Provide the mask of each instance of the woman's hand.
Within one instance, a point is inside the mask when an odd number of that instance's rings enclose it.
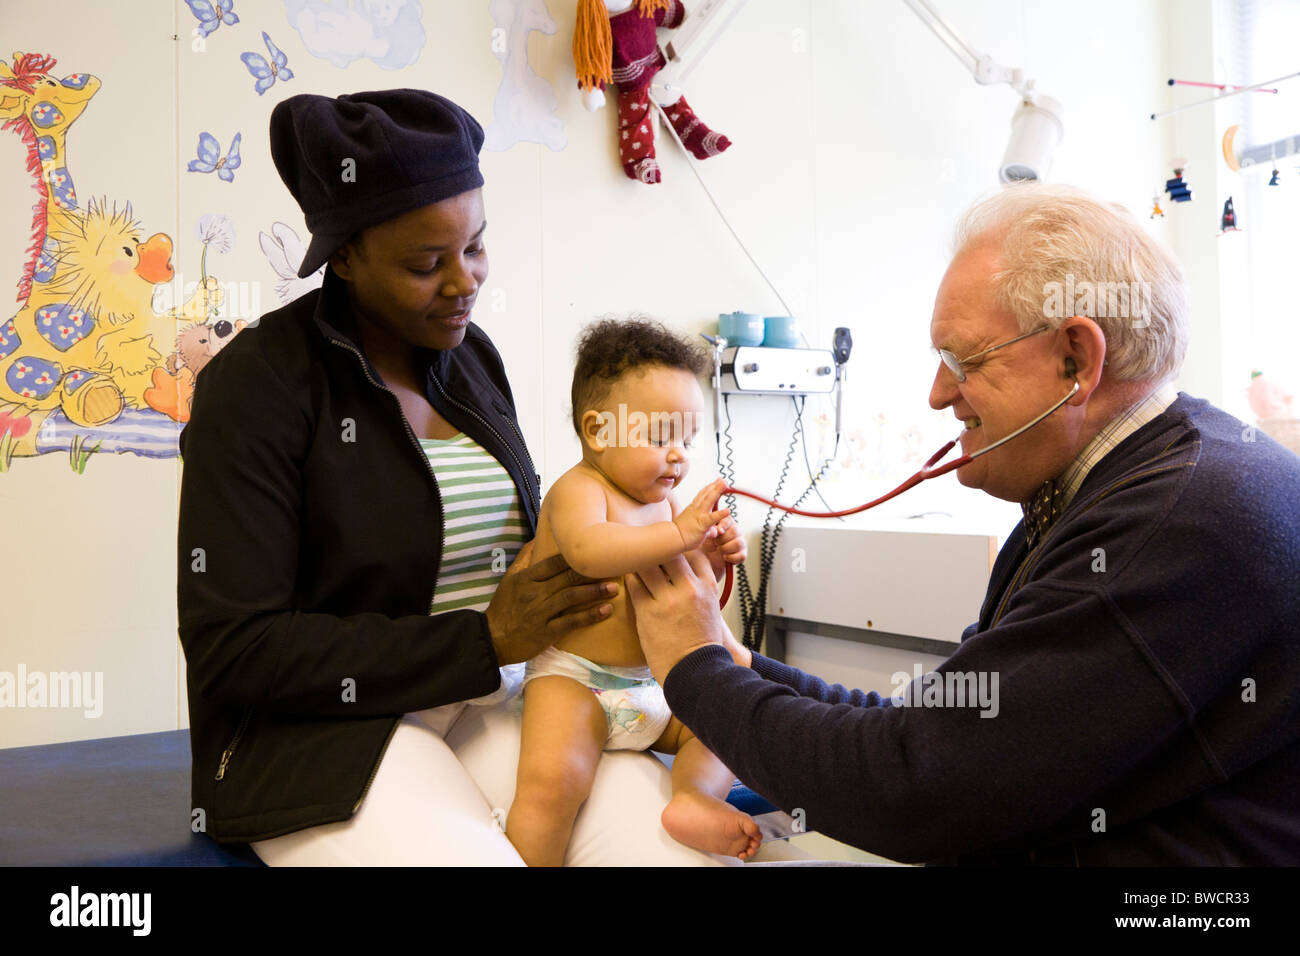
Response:
[[[612,604],[598,602],[607,601],[618,591],[614,582],[594,582],[569,568],[562,555],[556,554],[534,565],[530,564],[534,542],[528,541],[503,577],[485,613],[499,662],[503,665],[529,660],[574,628],[593,624],[605,619],[612,613]]]
[[[660,566],[625,576],[625,583],[635,611],[639,638],[653,675],[661,684],[678,661],[700,647],[716,644],[726,648],[737,664],[747,667],[752,664],[752,653],[734,639],[721,616],[716,586],[707,557],[695,550]]]

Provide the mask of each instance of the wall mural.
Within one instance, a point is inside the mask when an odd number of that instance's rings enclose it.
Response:
[[[101,80],[87,73],[55,74],[56,60],[52,55],[18,52],[11,67],[0,62],[0,129],[20,137],[27,151],[26,168],[19,174],[35,192],[27,259],[17,282],[17,311],[0,328],[0,470],[8,470],[14,458],[54,452],[68,453],[73,469],[81,473],[94,452],[131,452],[156,459],[176,457],[180,410],[177,378],[166,365],[177,353],[179,325],[203,323],[220,300],[216,280],[200,286],[187,303],[160,313],[153,308],[155,290],[173,278],[173,239],[161,231],[147,237],[129,202],[100,198],[80,204],[69,168],[69,130],[100,90]]]
[[[537,142],[555,151],[563,150],[567,142],[561,121],[554,113],[559,101],[549,82],[534,71],[528,60],[528,34],[535,30],[552,37],[558,29],[543,0],[492,0],[488,10],[496,25],[492,33],[491,52],[502,63],[502,77],[494,101],[494,116],[485,129],[484,149],[503,152],[520,141]]]
[[[88,72],[66,72],[53,52],[15,52],[11,64],[0,61],[0,135],[17,136],[27,157],[23,167],[0,172],[33,196],[31,220],[10,220],[6,228],[24,228],[24,252],[13,308],[0,307],[0,473],[26,458],[51,453],[66,454],[73,470],[82,475],[96,454],[129,453],[150,459],[176,459],[180,429],[189,419],[198,372],[261,309],[244,301],[244,289],[259,282],[221,282],[215,274],[235,243],[235,226],[228,216],[209,212],[177,240],[139,220],[130,199],[99,183],[84,201],[74,187],[69,152],[94,156],[114,144],[79,141],[73,126],[113,82]],[[427,43],[420,0],[284,0],[284,21],[259,23],[246,4],[223,0],[180,0],[182,44],[229,59],[229,91],[252,102],[291,96],[297,83],[291,63],[301,68],[308,54],[342,69],[363,58],[391,71],[415,65]],[[495,25],[490,50],[502,65],[487,149],[505,150],[523,141],[560,150],[566,143],[553,88],[527,61],[529,33],[556,34],[545,0],[491,0],[488,11]],[[181,183],[211,177],[221,196],[251,174],[259,187],[268,171],[242,168],[241,148],[251,115],[241,107],[216,113],[181,131],[192,151],[180,158]],[[323,270],[302,279],[296,276],[306,244],[292,226],[275,220],[257,225],[258,242],[280,303],[286,304],[322,284]],[[196,259],[200,281],[183,283],[179,267]],[[119,84],[100,109],[116,108],[127,90]],[[303,45],[283,49],[276,41],[296,35]]]
[[[413,65],[422,53],[426,38],[422,23],[423,9],[417,0],[327,0],[284,0],[289,23],[299,34],[306,49],[312,56],[327,60],[336,67],[345,68],[358,59],[367,58],[384,69],[395,70]]]

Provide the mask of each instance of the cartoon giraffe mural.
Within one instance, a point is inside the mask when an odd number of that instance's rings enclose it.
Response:
[[[19,284],[18,303],[24,303],[29,296],[33,282],[48,282],[55,275],[59,258],[57,242],[49,235],[52,231],[66,227],[69,218],[78,208],[75,191],[66,158],[66,134],[100,87],[99,79],[87,73],[74,73],[56,81],[50,74],[57,61],[49,55],[15,52],[12,68],[0,61],[0,129],[15,132],[27,148],[27,168],[39,199],[34,205],[28,256]]]

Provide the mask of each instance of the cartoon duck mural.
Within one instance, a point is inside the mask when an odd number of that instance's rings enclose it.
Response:
[[[123,212],[92,201],[84,215],[76,215],[51,235],[60,246],[58,273],[49,281],[34,287],[25,307],[0,330],[0,401],[18,404],[32,410],[60,408],[74,425],[97,426],[113,422],[128,404],[144,408],[143,391],[151,384],[150,373],[174,347],[175,319],[155,316],[151,305],[154,285],[172,279],[172,240],[161,232],[144,240],[128,206]]]

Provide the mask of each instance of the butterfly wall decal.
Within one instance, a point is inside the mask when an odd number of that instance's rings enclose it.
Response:
[[[263,32],[262,37],[270,57],[269,61],[256,52],[246,52],[241,55],[241,59],[255,80],[255,89],[260,96],[279,79],[285,81],[293,78],[293,72],[287,68],[287,57],[272,41],[267,33]]]
[[[216,138],[206,131],[202,131],[199,135],[197,158],[188,163],[187,170],[193,172],[209,173],[216,171],[220,179],[226,182],[233,182],[235,169],[239,167],[241,161],[239,151],[242,134],[236,132],[225,158],[221,157],[220,145]]]
[[[239,18],[233,11],[233,0],[197,0],[185,0],[192,13],[199,20],[198,30],[201,36],[205,38],[217,30],[222,23],[228,26],[233,26],[239,22]]]

